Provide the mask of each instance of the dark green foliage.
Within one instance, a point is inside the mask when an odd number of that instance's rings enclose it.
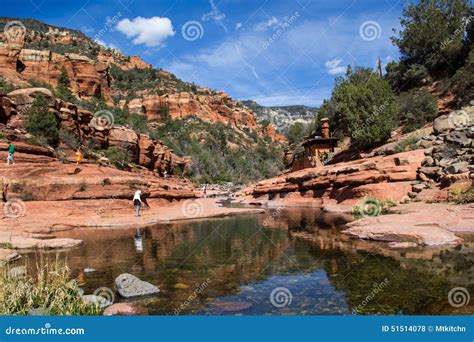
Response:
[[[300,122],[296,122],[290,126],[287,137],[290,144],[295,144],[299,143],[303,141],[304,136],[308,134],[308,130],[306,126],[302,123]]]
[[[142,69],[136,68],[127,70],[123,70],[115,65],[112,65],[110,70],[112,78],[112,87],[118,88],[120,90],[127,91],[129,96],[133,98],[134,93],[141,90],[150,90],[154,88],[161,88],[159,89],[154,89],[150,94],[162,95],[167,93],[167,88],[174,89],[171,93],[182,92],[188,92],[196,94],[211,94],[208,92],[202,92],[197,90],[197,86],[193,83],[188,83],[182,81],[172,74],[163,74],[160,69]]]
[[[58,79],[56,91],[55,95],[65,101],[72,102],[76,102],[77,99],[75,98],[70,89],[71,85],[71,82],[66,69],[62,67],[60,76]]]
[[[392,130],[396,127],[397,105],[396,98],[387,81],[373,74],[370,69],[358,68],[354,71],[349,67],[346,75],[337,79],[336,83],[331,99],[331,104],[323,105],[322,114],[330,109],[334,110],[333,119],[351,138],[352,146],[360,148],[368,148],[383,142],[389,138]]]
[[[458,106],[462,105],[467,104],[474,99],[474,50],[470,52],[465,64],[462,68],[458,69],[452,80],[451,88],[452,88],[456,95],[456,99]]]
[[[0,93],[6,94],[16,89],[15,88],[15,87],[9,83],[2,77],[0,77]]]
[[[401,61],[407,65],[412,65],[416,64],[425,66],[431,75],[450,74],[462,64],[469,50],[470,43],[471,25],[466,25],[466,21],[472,14],[472,8],[469,4],[469,0],[422,0],[405,5],[403,15],[400,19],[402,30],[398,32],[398,36],[392,38],[393,43],[398,46],[401,54]]]
[[[438,114],[436,99],[433,95],[426,91],[414,89],[408,92],[401,93],[398,98],[399,107],[400,123],[404,124],[404,133],[413,131],[421,127],[428,122],[432,121]]]
[[[27,112],[27,117],[26,128],[28,132],[41,141],[45,141],[50,146],[54,147],[58,146],[59,138],[58,121],[54,113],[48,110],[48,106],[47,99],[42,95],[38,95],[30,108]]]
[[[193,160],[192,168],[187,172],[195,181],[212,183],[230,181],[239,185],[274,176],[282,169],[282,152],[280,147],[270,141],[261,138],[253,131],[238,132],[224,124],[208,123],[194,117],[190,117],[185,119],[168,121],[158,130],[154,132],[153,137],[161,140],[176,153],[181,156],[191,156]]]
[[[111,147],[106,150],[103,150],[102,153],[105,157],[109,159],[112,164],[119,169],[124,169],[128,168],[128,164],[130,163],[132,159],[130,153],[125,149],[118,148],[114,147]]]
[[[423,85],[431,80],[427,69],[425,66],[417,64],[407,65],[406,63],[398,62],[392,62],[387,65],[386,71],[387,70],[386,78],[392,87],[396,92],[399,92]]]

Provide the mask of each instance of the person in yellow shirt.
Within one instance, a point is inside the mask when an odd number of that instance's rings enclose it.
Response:
[[[82,160],[83,156],[80,150],[78,149],[76,153],[76,164],[80,164]]]

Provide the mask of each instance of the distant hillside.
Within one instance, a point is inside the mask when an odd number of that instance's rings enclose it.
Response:
[[[246,183],[277,174],[282,167],[281,162],[283,155],[282,147],[286,142],[285,136],[278,133],[272,125],[258,123],[255,114],[223,91],[215,90],[182,80],[166,70],[155,68],[137,56],[126,56],[120,50],[106,48],[79,31],[45,24],[34,19],[10,18],[0,18],[0,95],[7,96],[14,89],[36,87],[46,88],[53,96],[93,115],[104,110],[110,112],[111,125],[125,126],[138,133],[161,138],[175,148],[180,157],[187,157],[194,162],[187,175],[197,181]],[[116,156],[124,165],[130,148],[121,145]],[[182,136],[182,141],[175,142],[174,136]],[[0,132],[6,136],[15,132]],[[192,125],[193,129],[181,125]]]
[[[296,122],[307,124],[311,123],[317,115],[319,109],[315,107],[310,107],[302,105],[280,106],[275,106],[269,107],[263,106],[252,100],[246,100],[241,103],[251,109],[256,115],[258,123],[267,120],[281,132],[286,133],[291,125]]]

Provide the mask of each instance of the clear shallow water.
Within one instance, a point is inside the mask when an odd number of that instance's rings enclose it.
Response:
[[[149,308],[151,314],[295,315],[328,314],[344,315],[353,314],[474,314],[473,306],[455,310],[448,302],[448,292],[454,287],[462,286],[474,294],[474,240],[467,236],[465,245],[445,250],[422,248],[399,251],[387,249],[384,244],[350,239],[340,233],[343,218],[336,215],[328,215],[312,209],[271,210],[264,215],[251,215],[221,219],[168,224],[142,230],[144,236],[141,244],[134,239],[136,228],[114,230],[106,229],[82,229],[55,234],[59,236],[83,239],[85,243],[81,247],[62,253],[87,295],[100,287],[114,287],[114,279],[121,273],[131,273],[160,287],[161,291],[159,295],[133,300]],[[94,268],[95,272],[85,273],[84,268]],[[28,254],[30,259],[38,258],[38,254]],[[122,301],[117,294],[116,301]]]

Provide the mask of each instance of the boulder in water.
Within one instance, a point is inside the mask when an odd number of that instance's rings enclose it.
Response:
[[[147,282],[141,280],[135,276],[127,273],[125,273],[120,275],[115,279],[115,283],[117,290],[122,297],[127,298],[149,295],[155,294],[160,292],[159,288]]]

